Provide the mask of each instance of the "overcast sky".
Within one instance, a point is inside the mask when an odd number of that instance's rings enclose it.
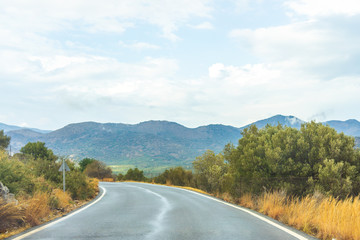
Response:
[[[143,0],[50,0],[0,0],[0,123],[50,129],[57,129],[70,123],[87,121],[133,123],[149,120],[162,120],[175,121],[188,127],[219,123],[238,127],[276,114],[295,115],[303,120],[360,119],[360,0]]]

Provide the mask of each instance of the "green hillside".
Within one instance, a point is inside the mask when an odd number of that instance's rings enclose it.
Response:
[[[217,153],[222,151],[224,146],[230,142],[236,145],[241,137],[241,130],[248,126],[239,128],[222,125],[213,125],[203,126],[196,128],[189,128],[173,122],[163,121],[148,121],[137,124],[105,123],[87,122],[70,124],[58,130],[46,133],[29,129],[23,129],[15,126],[7,127],[8,131],[5,133],[12,138],[11,143],[13,152],[19,151],[22,146],[29,142],[40,141],[45,142],[47,147],[53,149],[54,153],[58,155],[67,156],[79,160],[86,157],[94,158],[103,161],[109,165],[114,165],[114,170],[125,168],[118,165],[127,165],[141,168],[149,172],[160,171],[169,166],[180,166],[189,167],[194,159],[198,156],[202,155],[208,149]],[[264,127],[266,124],[275,125],[279,123],[283,125],[298,128],[305,122],[293,116],[287,116],[277,115],[270,118],[258,121],[254,123],[260,128]],[[350,120],[346,121],[331,121],[323,123],[334,127],[339,132],[343,132],[349,135],[360,132],[360,123],[355,120]],[[356,143],[359,148],[360,145],[360,139],[356,137]]]

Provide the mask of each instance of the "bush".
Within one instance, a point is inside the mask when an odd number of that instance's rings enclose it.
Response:
[[[89,164],[93,163],[93,162],[98,160],[90,158],[85,158],[83,159],[79,162],[80,171],[81,170],[83,172]]]
[[[112,178],[112,172],[111,168],[108,167],[107,168],[105,163],[95,160],[93,161],[87,165],[84,171],[85,174],[89,177],[101,179],[108,178]]]
[[[124,175],[120,173],[116,176],[116,180],[118,181],[122,181],[124,179]]]
[[[95,196],[97,191],[93,187],[90,183],[89,185],[89,181],[87,178],[84,174],[80,172],[75,170],[76,171],[71,171],[66,173],[66,189],[70,194],[73,199],[85,200]]]
[[[143,181],[147,180],[146,179],[144,175],[143,171],[141,171],[137,168],[134,169],[130,168],[125,175],[123,179],[124,180],[142,181]]]
[[[259,129],[254,125],[247,128],[242,132],[243,137],[239,141],[237,147],[227,146],[224,151],[225,158],[229,163],[229,171],[233,177],[234,182],[232,191],[236,197],[244,193],[250,192],[259,196],[265,190],[278,190],[285,189],[287,193],[302,196],[313,193],[315,189],[321,190],[325,193],[343,197],[349,194],[358,195],[360,186],[354,183],[359,176],[359,171],[360,159],[358,150],[354,149],[354,138],[346,136],[342,133],[339,134],[333,129],[320,123],[311,122],[302,125],[300,130],[289,127],[267,125],[265,128]],[[194,162],[195,171],[197,169],[196,163],[200,161],[198,160]],[[205,157],[200,158],[202,161]]]
[[[38,142],[31,142],[27,143],[24,147],[21,148],[20,152],[26,155],[30,155],[35,159],[44,159],[50,161],[54,161],[58,158],[52,153],[54,152],[50,149],[49,149],[46,147],[44,142]]]
[[[216,154],[212,151],[209,150],[201,156],[197,157],[193,164],[195,171],[195,182],[197,187],[210,193],[221,192],[223,188],[227,187],[227,183],[230,179],[226,174],[228,170],[228,164],[224,160],[223,154]]]
[[[158,176],[154,178],[154,182],[156,183],[172,185],[181,186],[192,186],[193,184],[193,176],[192,172],[181,167],[178,167],[174,168],[170,168],[169,170],[165,170],[163,173]]]
[[[21,162],[16,160],[10,160],[5,152],[0,151],[0,181],[9,188],[10,192],[16,194],[23,193],[27,194],[31,194],[34,192],[35,186],[31,172],[31,170]]]

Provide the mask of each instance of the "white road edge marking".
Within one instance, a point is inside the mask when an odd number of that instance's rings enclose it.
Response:
[[[100,187],[103,191],[102,195],[96,200],[88,205],[66,216],[52,222],[36,229],[32,231],[26,233],[20,236],[13,239],[14,240],[19,240],[32,235],[49,227],[53,225],[63,221],[83,211],[93,205],[100,201],[105,195],[106,193],[106,189],[100,186]]]
[[[257,214],[250,211],[246,209],[223,201],[215,198],[198,193],[197,192],[181,188],[176,188],[179,189],[196,194],[209,199],[219,202],[234,208],[238,209],[251,215],[283,231],[295,237],[300,240],[310,240],[299,234],[272,221]]]

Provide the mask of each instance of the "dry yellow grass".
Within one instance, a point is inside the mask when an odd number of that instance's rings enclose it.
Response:
[[[31,199],[25,200],[22,204],[22,206],[25,210],[25,221],[31,225],[32,226],[34,226],[40,224],[42,220],[46,217],[48,217],[51,211],[49,205],[48,206],[49,199],[48,195],[44,193],[38,192]]]
[[[344,200],[338,200],[333,198],[329,198],[325,199],[317,206],[317,210],[313,220],[318,227],[319,231],[318,236],[325,239],[333,237],[337,239],[360,239],[360,201],[359,196],[355,198],[348,198]]]
[[[99,186],[98,188],[99,182],[100,181],[96,178],[88,178],[88,181],[87,179],[90,188],[96,193],[100,192],[99,191]]]
[[[234,202],[234,198],[232,197],[230,193],[226,192],[220,194],[218,194],[215,196],[222,199],[227,202],[233,203]],[[206,192],[205,194],[207,194]]]
[[[5,230],[14,226],[16,226],[23,221],[22,211],[13,203],[7,203],[0,198],[0,233],[4,232]]]
[[[313,220],[315,213],[316,208],[318,204],[318,200],[313,197],[307,196],[301,199],[295,198],[291,198],[287,199],[287,203],[284,207],[284,214],[282,215],[280,220],[298,229],[310,234],[316,234],[316,227],[314,224]]]
[[[249,193],[245,193],[247,194],[244,194],[240,197],[238,201],[240,205],[248,208],[254,209],[255,207],[255,203],[251,194]]]
[[[339,200],[332,197],[320,198],[312,196],[307,196],[303,198],[290,198],[279,192],[274,192],[272,193],[266,193],[257,199],[248,194],[239,199],[241,205],[257,210],[273,218],[281,221],[298,229],[322,239],[353,240],[360,240],[360,197],[351,197],[344,200]]]
[[[258,200],[258,204],[260,212],[261,212],[271,217],[271,218],[278,219],[282,216],[283,216],[285,210],[284,205],[285,205],[286,197],[285,195],[279,192],[275,192],[273,193],[264,193]]]
[[[18,199],[20,204],[16,206],[13,204],[6,204],[0,199],[0,239],[6,238],[22,232],[30,227],[35,226],[46,221],[49,221],[59,217],[80,207],[90,200],[86,201],[76,201],[72,202],[70,196],[66,191],[65,193],[60,189],[54,189],[51,194],[40,192],[35,193],[33,197],[27,196],[20,196]],[[99,181],[97,179],[89,178],[88,181],[90,188],[94,190],[94,193],[98,192],[98,185]],[[52,205],[52,200],[56,199],[57,207],[55,208],[62,208],[62,210],[55,209]]]
[[[58,207],[63,209],[69,206],[70,204],[71,199],[70,195],[66,192],[61,191],[63,190],[58,189],[54,189],[52,193],[58,200]]]

